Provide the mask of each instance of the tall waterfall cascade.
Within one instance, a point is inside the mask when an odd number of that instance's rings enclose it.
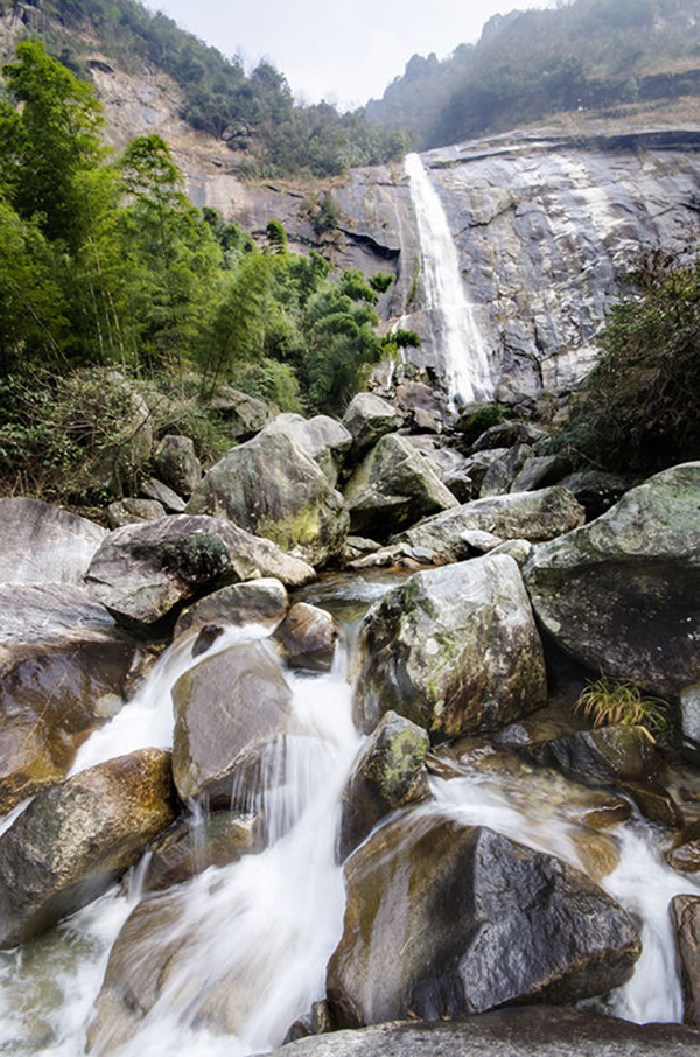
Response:
[[[410,183],[411,196],[417,221],[422,261],[421,274],[424,280],[428,308],[438,319],[437,348],[442,352],[446,382],[452,404],[492,400],[494,389],[486,343],[477,323],[473,308],[465,293],[456,246],[439,196],[419,155],[414,153],[406,157],[405,167]]]

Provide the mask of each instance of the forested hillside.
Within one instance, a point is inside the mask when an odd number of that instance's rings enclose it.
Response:
[[[486,25],[477,45],[461,44],[447,60],[415,55],[407,64],[405,73],[388,87],[382,100],[369,102],[364,114],[388,128],[405,127],[418,137],[422,148],[449,144],[489,132],[508,131],[523,123],[539,122],[562,110],[582,114],[601,108],[614,118],[624,112],[637,117],[659,102],[700,96],[700,2],[696,0],[575,0],[554,10],[513,11],[508,16],[494,16]]]
[[[6,491],[18,475],[32,493],[81,496],[92,486],[79,480],[81,471],[115,443],[149,385],[155,429],[187,429],[208,456],[216,455],[216,425],[208,417],[209,400],[227,380],[288,410],[340,411],[360,383],[365,365],[378,361],[387,343],[376,334],[376,301],[392,280],[379,272],[368,281],[359,272],[345,271],[332,278],[330,265],[318,253],[299,257],[287,251],[285,230],[277,220],[267,224],[267,242],[259,249],[250,237],[210,209],[196,210],[184,193],[182,176],[165,141],[154,133],[134,139],[116,159],[101,144],[104,114],[92,88],[51,57],[39,41],[19,44],[15,61],[3,67],[5,98],[0,99],[0,486]]]
[[[81,78],[89,80],[91,59],[97,51],[126,72],[135,73],[147,64],[168,74],[182,91],[181,117],[195,128],[224,141],[239,160],[243,174],[265,176],[292,174],[337,175],[354,166],[375,164],[401,155],[408,142],[407,135],[375,126],[360,114],[339,114],[333,106],[322,104],[304,107],[295,105],[284,75],[263,61],[248,75],[237,57],[228,58],[180,28],[163,13],[151,14],[135,0],[34,0],[23,6],[12,0],[0,0],[0,13],[24,22],[26,35],[39,34],[49,52]]]

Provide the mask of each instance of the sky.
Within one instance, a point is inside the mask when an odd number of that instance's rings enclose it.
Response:
[[[477,41],[484,23],[494,14],[504,14],[515,8],[553,6],[554,0],[342,0],[196,0],[145,0],[145,7],[162,12],[228,57],[240,54],[249,72],[261,58],[270,61],[285,75],[297,101],[311,103],[324,99],[345,109],[361,105],[369,99],[381,97],[388,83],[403,72],[406,63],[415,53],[426,56],[433,51],[442,59],[460,43]]]

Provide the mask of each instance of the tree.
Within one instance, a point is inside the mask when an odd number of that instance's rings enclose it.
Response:
[[[102,109],[93,89],[48,55],[40,41],[23,41],[16,48],[17,62],[2,66],[11,97],[22,108],[18,112],[5,102],[0,108],[0,154],[3,158],[1,173],[8,197],[20,216],[28,221],[34,217],[48,238],[61,240],[74,249],[83,237],[86,221],[78,185],[80,175],[97,168],[104,154],[99,135],[104,120]]]

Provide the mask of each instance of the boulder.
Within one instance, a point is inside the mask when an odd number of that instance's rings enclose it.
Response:
[[[221,868],[239,860],[243,855],[256,853],[264,849],[264,829],[259,816],[244,815],[223,811],[206,817],[197,825],[190,819],[180,820],[153,840],[149,847],[149,855],[141,881],[142,892],[160,891],[177,884],[185,883],[211,866]]]
[[[93,601],[83,589],[67,584],[26,585],[0,585],[0,609],[4,615],[0,635],[0,815],[8,811],[21,801],[65,777],[82,742],[121,704],[124,686],[135,651],[134,644],[117,630],[113,619],[104,607]]]
[[[673,916],[676,929],[680,959],[680,974],[684,1000],[684,1023],[700,1029],[700,896],[678,895],[673,898],[671,903]]]
[[[435,740],[480,730],[494,730],[544,705],[546,694],[546,680],[542,648],[517,564],[511,557],[490,555],[464,563],[418,573],[390,592],[366,614],[360,633],[361,666],[353,701],[354,720],[367,734],[373,730],[384,713],[391,709],[425,728]]]
[[[337,1027],[354,1027],[415,1017],[427,1021],[453,1020],[508,1004],[541,1002],[570,1003],[604,994],[630,979],[642,945],[627,913],[583,873],[549,855],[534,851],[485,827],[464,826],[455,819],[410,811],[379,829],[345,864],[347,900],[343,936],[328,965],[327,994]]]
[[[166,513],[164,506],[157,500],[145,498],[127,498],[110,503],[107,508],[107,519],[112,530],[126,525],[141,524],[164,517]]]
[[[590,730],[583,730],[548,741],[527,746],[524,752],[538,764],[558,769],[568,777],[585,781],[612,784],[620,782],[642,783],[653,776],[658,768],[658,759],[654,740],[644,727],[617,725]]]
[[[371,393],[359,393],[352,399],[345,412],[342,425],[352,434],[353,444],[349,459],[353,463],[358,461],[384,436],[397,430],[402,423],[392,404]]]
[[[173,768],[175,784],[182,799],[194,798],[206,791],[212,804],[231,806],[237,789],[243,796],[256,786],[253,777],[260,769],[262,759],[291,728],[292,714],[292,696],[276,657],[264,643],[256,642],[232,646],[210,658],[206,658],[179,678],[172,690],[175,713]]]
[[[163,482],[153,477],[141,485],[141,494],[144,498],[154,500],[161,504],[165,512],[174,514],[185,512],[185,502],[174,490]]]
[[[534,547],[523,571],[537,617],[556,642],[580,663],[618,679],[627,680],[664,696],[677,696],[686,687],[700,681],[700,463],[688,463],[662,472],[626,494],[612,510],[588,525],[548,543]]]
[[[525,539],[532,543],[553,539],[583,524],[584,510],[569,492],[559,487],[555,486],[542,490],[482,498],[433,516],[414,526],[399,536],[398,541],[404,541],[413,546],[425,546],[433,549],[458,562],[469,554],[463,538],[463,533],[468,530],[479,530],[489,532],[503,539]]]
[[[561,479],[570,471],[570,462],[565,456],[557,455],[533,455],[526,458],[521,469],[511,484],[510,491],[515,492],[537,490],[559,483],[566,488]],[[571,489],[577,499],[581,503],[580,497]]]
[[[478,452],[500,448],[509,448],[518,444],[532,445],[548,436],[546,431],[527,422],[506,422],[491,427],[482,433],[472,445],[472,452]]]
[[[107,530],[85,519],[35,499],[21,498],[0,498],[0,583],[46,583],[55,582],[80,584],[93,556],[107,535]]]
[[[270,539],[284,550],[296,552],[312,565],[320,565],[342,552],[349,525],[349,518],[341,495],[332,488],[317,463],[284,434],[270,433],[261,435],[231,451],[207,473],[188,504],[189,514],[208,514],[229,519],[245,530]]]
[[[208,625],[235,625],[258,624],[269,627],[276,627],[285,617],[289,604],[287,592],[283,584],[277,579],[267,577],[228,586],[207,596],[185,610],[178,618],[174,634],[175,638]]]
[[[429,790],[426,757],[429,746],[428,734],[415,724],[390,710],[383,717],[353,766],[352,772],[343,792],[341,819],[337,853],[339,862],[344,861],[369,834],[383,817],[400,808],[429,797]]]
[[[154,464],[158,477],[178,495],[186,498],[190,496],[201,480],[202,474],[201,464],[196,454],[193,442],[189,437],[178,435],[165,435],[159,444],[154,457]]]
[[[478,497],[485,477],[491,466],[498,462],[508,454],[509,448],[498,448],[475,453],[467,457],[465,461],[464,470],[472,481],[473,489],[469,499],[474,499]]]
[[[484,476],[480,491],[480,497],[502,495],[512,491],[518,491],[513,487],[513,482],[522,470],[526,462],[532,455],[532,448],[524,444],[516,444],[511,448],[499,459],[493,462]]]
[[[0,948],[12,947],[47,929],[62,917],[91,902],[139,859],[148,842],[173,822],[175,815],[170,754],[161,750],[144,750],[116,758],[73,777],[62,785],[41,793],[0,838]]]
[[[274,412],[265,402],[228,386],[220,386],[210,405],[220,419],[226,423],[227,430],[233,440],[241,442],[249,440],[263,429],[274,418]]]
[[[423,517],[457,506],[457,500],[442,483],[428,459],[415,450],[407,439],[397,434],[388,434],[380,440],[355,471],[345,487],[345,498],[350,514],[351,531],[368,535],[384,541],[390,533],[413,524]]]
[[[598,1057],[689,1057],[700,1050],[700,1034],[686,1027],[672,1024],[635,1024],[612,1017],[549,1006],[506,1009],[471,1017],[465,1022],[432,1023],[404,1022],[374,1025],[361,1030],[337,1031],[293,1042],[276,1051],[273,1057],[427,1057],[523,1057],[582,1057],[591,1053]]]
[[[120,619],[147,627],[164,618],[174,609],[222,586],[263,575],[278,578],[285,584],[298,586],[313,578],[314,572],[310,566],[281,552],[272,542],[255,537],[229,522],[206,516],[173,515],[141,526],[129,526],[116,530],[108,537],[91,562],[86,578],[91,594]]]
[[[666,859],[671,868],[681,873],[695,873],[700,870],[700,823],[694,822],[683,828],[677,837],[672,846],[666,853]]]
[[[316,671],[330,671],[334,657],[336,643],[339,633],[338,621],[328,611],[306,603],[300,602],[293,605],[277,630],[276,637],[282,648],[282,654],[289,667],[310,669]]]
[[[308,420],[298,414],[286,413],[278,416],[262,430],[265,435],[274,434],[282,434],[286,436],[317,463],[327,478],[332,488],[336,487],[339,472],[345,455],[350,449],[353,439],[349,431],[338,421],[326,415],[318,415]]]

